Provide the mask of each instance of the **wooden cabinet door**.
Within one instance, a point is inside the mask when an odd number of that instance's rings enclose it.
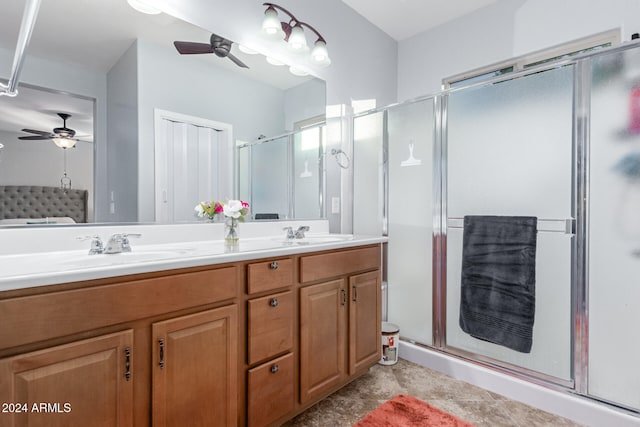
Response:
[[[237,368],[238,350],[237,305],[232,305],[155,323],[152,326],[153,347],[152,364],[152,423],[154,427],[237,426]]]
[[[345,369],[346,339],[345,333],[346,323],[346,309],[347,297],[343,280],[341,279],[316,285],[300,288],[300,400],[303,404],[312,400],[340,383],[343,378]]]
[[[349,293],[350,297],[349,316],[349,375],[355,374],[358,370],[369,367],[380,359],[381,347],[381,284],[378,270],[349,278]]]
[[[133,346],[133,334],[132,329],[75,342],[0,360],[0,403],[14,405],[6,408],[10,413],[0,413],[0,426],[59,427],[120,427],[133,425],[133,373],[130,368],[134,365],[131,350]]]

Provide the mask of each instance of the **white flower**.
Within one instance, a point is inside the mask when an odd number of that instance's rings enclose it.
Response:
[[[241,202],[238,200],[229,200],[223,207],[223,212],[225,216],[230,217],[237,219],[241,216],[241,211],[243,207]]]
[[[202,206],[199,202],[198,206],[197,204],[194,209],[197,216],[199,217],[203,217],[204,215],[204,211]]]

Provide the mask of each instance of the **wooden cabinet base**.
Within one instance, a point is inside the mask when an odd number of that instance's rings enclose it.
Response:
[[[0,402],[15,405],[8,414],[0,414],[0,427],[140,427],[279,426],[359,376],[379,360],[381,304],[380,273],[381,245],[366,246],[298,254],[270,259],[260,259],[55,285],[37,290],[0,292],[0,310],[3,326],[0,330]]]
[[[79,426],[112,427],[131,426],[133,422],[133,380],[130,369],[132,365],[133,331],[127,330],[122,332],[96,337],[0,360],[0,402],[14,405],[9,413],[1,413],[0,426],[56,427]]]

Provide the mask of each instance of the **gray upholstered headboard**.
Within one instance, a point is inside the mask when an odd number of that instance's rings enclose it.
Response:
[[[62,217],[69,217],[78,223],[87,223],[88,190],[71,189],[66,191],[58,187],[34,186],[0,186],[0,219],[33,218]]]

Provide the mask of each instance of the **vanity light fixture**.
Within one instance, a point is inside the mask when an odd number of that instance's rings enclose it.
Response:
[[[146,14],[151,14],[153,15],[162,13],[160,12],[162,11],[151,5],[152,1],[150,0],[127,0],[128,4],[133,8],[139,12]]]
[[[305,52],[309,49],[303,27],[304,27],[316,34],[317,38],[311,51],[311,57],[312,63],[322,66],[327,66],[331,63],[326,45],[326,41],[316,29],[307,23],[299,20],[291,13],[285,9],[273,3],[263,3],[267,8],[265,12],[265,16],[262,26],[263,31],[268,35],[282,37],[292,50],[299,52]],[[289,18],[288,22],[280,21],[278,17],[278,11],[285,13]]]

